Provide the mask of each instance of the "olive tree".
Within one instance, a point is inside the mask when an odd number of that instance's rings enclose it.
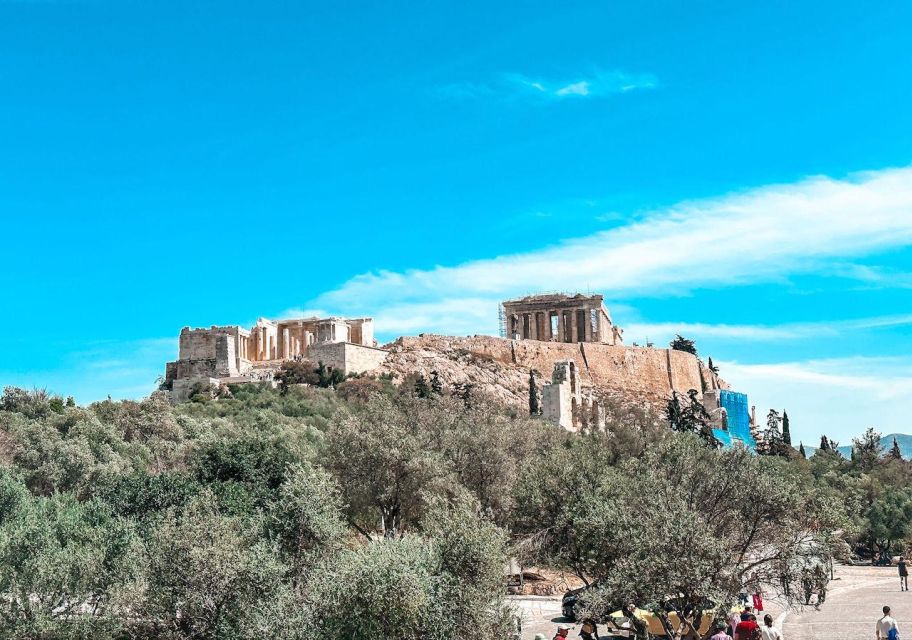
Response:
[[[304,575],[323,555],[338,551],[348,535],[348,528],[343,518],[344,506],[338,486],[330,473],[307,464],[296,464],[288,467],[285,480],[279,489],[278,496],[269,506],[268,527],[277,538],[281,551],[298,576]]]
[[[912,532],[912,494],[907,490],[903,491],[889,488],[881,496],[874,500],[866,514],[866,526],[864,532],[865,537],[870,540],[872,551],[877,550],[889,552],[894,542],[905,540]]]
[[[540,513],[539,520],[527,517],[517,522],[526,535],[541,540],[544,555],[569,567],[597,586],[582,604],[590,614],[602,616],[627,601],[659,603],[678,593],[690,602],[707,598],[720,603],[732,602],[737,594],[754,581],[781,586],[786,597],[799,593],[800,569],[810,556],[825,562],[829,556],[826,533],[834,528],[836,515],[806,475],[785,460],[755,456],[743,448],[719,450],[707,448],[692,434],[675,434],[642,455],[597,473],[566,471],[570,462],[563,451],[555,453],[564,482],[576,478],[563,488],[535,473],[524,481],[519,502],[526,514]]]
[[[452,420],[450,416],[439,416],[429,408],[433,400],[420,399],[401,396],[395,399],[384,395],[376,395],[328,430],[326,442],[326,463],[341,486],[352,525],[369,538],[378,530],[386,536],[397,536],[404,523],[416,523],[420,517],[425,494],[446,486],[447,465],[435,446],[434,420],[441,419]]]
[[[282,580],[287,570],[263,536],[256,522],[223,515],[219,512],[215,498],[210,492],[204,492],[180,513],[171,512],[153,533],[148,548],[148,568],[143,585],[128,608],[135,613],[133,634],[141,637],[192,638],[254,637],[245,632],[253,623],[250,617],[272,599],[285,597],[286,590]]]
[[[60,494],[49,497],[31,496],[21,482],[7,471],[0,474],[0,594],[0,629],[6,638],[61,637],[104,637],[122,628],[123,618],[114,603],[118,593],[141,574],[140,542],[130,521],[115,516],[105,504],[96,500],[80,503],[70,494]]]
[[[437,499],[429,506],[421,531],[372,542],[328,557],[312,575],[305,591],[313,638],[342,637],[352,640],[371,640],[378,637],[393,640],[456,639],[470,637],[503,637],[507,618],[503,592],[503,568],[506,560],[504,532],[479,515],[471,500],[457,500],[453,505]]]

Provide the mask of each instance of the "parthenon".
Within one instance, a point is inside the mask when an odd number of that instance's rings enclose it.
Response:
[[[615,345],[623,344],[622,329],[614,325],[601,295],[540,294],[503,302],[505,336],[515,340],[524,339],[572,343],[581,342],[594,342]]]

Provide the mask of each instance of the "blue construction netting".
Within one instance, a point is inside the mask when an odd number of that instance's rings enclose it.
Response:
[[[746,394],[725,390],[720,390],[720,406],[725,409],[727,417],[727,431],[719,429],[714,429],[714,434],[724,446],[731,446],[735,441],[739,441],[753,451],[756,447],[756,443],[751,435],[748,399]]]

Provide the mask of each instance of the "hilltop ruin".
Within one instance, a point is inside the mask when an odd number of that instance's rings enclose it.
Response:
[[[269,381],[284,361],[302,359],[323,363],[346,374],[368,371],[377,367],[385,358],[386,352],[375,345],[372,318],[347,319],[339,317],[320,318],[311,317],[274,321],[261,317],[250,330],[234,325],[192,329],[186,326],[180,332],[178,360],[166,364],[164,386],[170,389],[175,403],[186,400],[193,385],[202,382],[212,385]]]
[[[274,321],[261,318],[249,331],[238,326],[213,326],[207,329],[181,329],[178,360],[166,364],[165,387],[171,389],[174,402],[186,401],[195,383],[214,385],[268,382],[285,361],[303,359],[351,374],[387,375],[399,384],[413,376],[437,377],[446,385],[470,385],[517,408],[528,406],[530,372],[541,388],[542,418],[571,431],[601,428],[604,424],[603,397],[624,397],[661,408],[673,393],[684,395],[694,389],[704,398],[724,442],[749,441],[746,395],[736,392],[694,354],[671,349],[623,345],[623,330],[614,323],[601,296],[547,294],[503,302],[502,337],[480,335],[464,337],[425,334],[401,337],[379,348],[376,343],[372,318],[304,318]],[[729,423],[737,428],[730,433],[725,428]]]

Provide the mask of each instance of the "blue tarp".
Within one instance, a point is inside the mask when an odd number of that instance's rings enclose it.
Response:
[[[734,442],[739,441],[752,450],[756,450],[756,443],[750,431],[750,420],[747,394],[722,389],[720,393],[720,406],[726,410],[728,431],[717,429],[713,430],[716,437],[724,446],[732,446]]]

